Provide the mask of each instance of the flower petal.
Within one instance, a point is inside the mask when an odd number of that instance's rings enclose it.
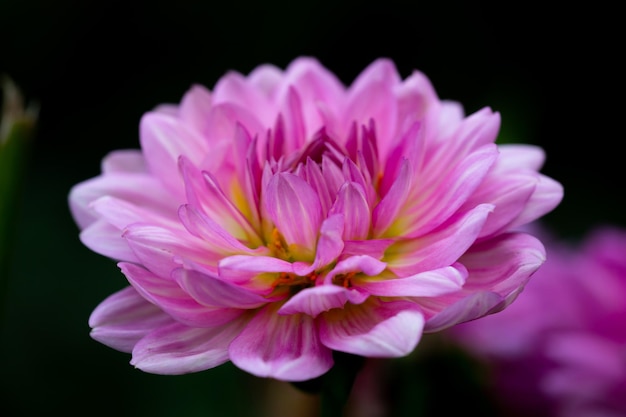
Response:
[[[143,155],[140,150],[134,149],[128,149],[126,150],[118,150],[112,151],[103,158],[101,165],[102,174],[129,173],[144,174],[148,172]]]
[[[160,278],[144,268],[131,263],[120,263],[119,267],[132,285],[142,296],[162,309],[178,321],[186,325],[194,327],[211,327],[223,324],[232,320],[242,314],[242,310],[233,308],[208,307],[198,303],[179,286],[177,282],[169,279]]]
[[[84,245],[91,250],[97,253],[115,260],[120,260],[132,262],[138,262],[138,258],[125,240],[123,239],[121,230],[104,220],[98,220],[87,227],[80,233],[79,238]]]
[[[231,342],[238,334],[245,323],[243,319],[216,327],[204,328],[189,327],[179,323],[175,323],[155,330],[139,341],[133,350],[131,365],[146,372],[167,375],[176,375],[196,372],[212,368],[222,364],[228,360],[228,347]]]
[[[489,213],[493,210],[493,206],[489,204],[483,204],[466,213],[459,213],[445,225],[420,238],[404,241],[399,241],[387,249],[385,259],[388,263],[388,268],[401,277],[444,267],[452,264],[475,242]]]
[[[446,267],[416,274],[411,276],[399,278],[395,277],[383,278],[379,277],[371,278],[364,276],[357,276],[352,281],[352,285],[356,288],[373,295],[379,296],[402,297],[429,297],[438,296],[460,290],[464,283],[467,276],[467,271],[463,265],[458,263],[453,266]]]
[[[562,201],[564,193],[563,185],[553,179],[541,174],[537,174],[538,181],[533,193],[522,211],[517,218],[508,225],[509,229],[515,228],[519,226],[524,225],[535,220],[554,209]]]
[[[258,88],[253,85],[244,77],[235,71],[231,71],[219,79],[213,90],[213,96],[214,104],[224,103],[233,104],[244,109],[254,109],[256,116],[262,125],[268,126],[272,124],[276,114],[276,110],[273,104]]]
[[[385,231],[393,224],[402,208],[408,196],[411,185],[411,172],[410,163],[405,159],[401,163],[398,175],[389,189],[387,193],[374,209],[372,214],[373,230],[373,234],[378,237],[384,234]]]
[[[264,201],[267,212],[273,222],[277,227],[289,246],[295,245],[296,249],[302,248],[307,254],[313,253],[321,223],[321,205],[316,193],[302,178],[290,173],[278,173],[271,178],[264,193]]]
[[[337,259],[342,252],[344,245],[342,238],[344,226],[344,217],[341,213],[336,215],[331,215],[323,221],[321,228],[316,250],[316,257],[313,265],[313,269],[317,269],[326,266],[334,260]]]
[[[199,262],[206,261],[212,253],[203,241],[190,234],[181,234],[164,227],[149,224],[135,223],[126,228],[122,235],[141,264],[157,275],[164,277],[169,277],[171,272],[180,266],[181,261],[185,259]]]
[[[183,182],[178,170],[178,160],[181,155],[185,155],[195,164],[199,165],[204,157],[208,152],[206,140],[196,131],[191,129],[176,118],[166,114],[154,112],[147,112],[140,120],[140,138],[141,146],[151,173],[163,183],[173,195],[183,197]]]
[[[129,286],[109,296],[94,309],[89,318],[89,325],[92,329],[90,335],[94,340],[119,351],[130,353],[137,342],[152,330],[174,322],[172,318],[159,308],[140,296],[134,288]]]
[[[393,225],[393,234],[408,237],[415,237],[429,232],[443,223],[462,206],[482,182],[498,155],[497,147],[492,144],[484,146],[457,163],[449,172],[435,183],[430,185],[426,188],[419,183],[413,188],[410,195]]]
[[[371,216],[369,206],[366,199],[365,192],[359,184],[348,181],[340,188],[334,204],[329,212],[332,214],[340,214],[344,217],[343,239],[348,240],[362,240],[367,238],[369,233]]]
[[[321,313],[336,308],[341,308],[348,302],[355,304],[359,304],[365,301],[369,297],[367,293],[352,289],[348,289],[341,286],[330,284],[326,284],[304,289],[300,291],[293,296],[278,310],[278,314],[287,315],[302,313],[312,317],[316,317]]]
[[[249,291],[232,283],[204,273],[184,268],[179,268],[173,272],[173,277],[185,292],[202,305],[214,307],[228,307],[246,309],[250,309],[259,307],[272,300]]]
[[[254,292],[267,295],[273,290],[273,284],[277,277],[276,273],[294,273],[294,268],[293,264],[280,259],[268,256],[258,256],[234,255],[220,259],[218,269],[220,278],[231,282]]]
[[[315,324],[312,317],[304,315],[292,315],[284,316],[276,314],[276,306],[268,306],[259,311],[240,334],[230,345],[229,350],[231,361],[238,367],[254,375],[261,377],[268,377],[288,381],[303,381],[318,377],[328,371],[333,363],[331,351],[320,343]]]
[[[407,355],[415,349],[421,337],[424,322],[424,318],[418,306],[414,303],[403,301],[384,302],[371,298],[367,302],[357,305],[347,305],[342,309],[334,309],[320,316],[319,325],[320,338],[323,344],[331,349],[368,357],[399,357]]]
[[[166,216],[175,212],[180,200],[172,197],[154,177],[141,173],[125,173],[113,172],[84,181],[72,187],[69,194],[69,204],[72,215],[82,230],[96,220],[98,216],[89,205],[101,196],[109,196],[121,199],[138,206],[150,207],[153,212]]]
[[[194,84],[187,90],[182,99],[179,108],[179,116],[182,121],[192,127],[198,132],[202,133],[206,132],[207,128],[208,115],[212,105],[212,101],[211,92],[205,87],[198,84]]]

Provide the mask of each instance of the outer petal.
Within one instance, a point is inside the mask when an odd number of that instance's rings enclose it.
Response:
[[[251,292],[228,281],[222,280],[217,277],[187,269],[180,268],[174,271],[173,276],[184,291],[201,304],[208,306],[219,307],[228,307],[249,309],[259,307],[267,303],[269,299],[260,295]]]
[[[179,109],[179,115],[182,121],[194,128],[199,132],[202,133],[206,132],[208,119],[207,116],[209,114],[212,104],[212,99],[210,91],[205,87],[195,83],[185,94],[181,101]]]
[[[319,111],[320,104],[334,114],[343,114],[346,100],[345,88],[335,75],[322,66],[316,59],[309,57],[302,57],[295,60],[286,68],[284,80],[278,93],[278,100],[282,102],[286,101],[290,88],[294,88],[300,97],[302,105],[302,111],[306,128],[306,136],[310,137],[323,126],[323,119]]]
[[[563,186],[558,182],[548,177],[541,174],[537,174],[538,182],[533,193],[521,213],[514,221],[509,224],[509,228],[514,228],[528,223],[535,220],[554,209],[562,200],[564,193]]]
[[[160,278],[149,271],[137,265],[126,263],[120,263],[119,267],[132,285],[144,298],[157,305],[175,319],[183,324],[194,327],[211,327],[221,325],[234,319],[242,314],[241,309],[209,307],[200,304],[180,288],[175,281]]]
[[[489,143],[459,162],[441,179],[425,188],[418,184],[411,194],[391,229],[393,234],[412,237],[419,236],[429,232],[443,223],[459,209],[473,193],[483,180],[497,157],[497,147]],[[428,175],[434,174],[429,172]]]
[[[402,301],[382,302],[371,298],[366,302],[359,305],[348,305],[343,309],[334,309],[322,315],[319,322],[319,332],[322,343],[331,349],[368,357],[399,357],[407,355],[415,349],[421,337],[424,322],[424,318],[418,306],[410,302]]]
[[[464,287],[466,291],[491,290],[505,296],[516,291],[527,282],[530,277],[546,260],[546,252],[543,243],[533,236],[523,233],[508,233],[475,245],[462,256],[460,261],[469,270],[469,277]]]
[[[184,186],[178,170],[178,160],[181,155],[185,155],[197,165],[201,162],[203,156],[208,153],[207,143],[201,135],[174,117],[162,113],[150,112],[144,115],[140,122],[140,138],[142,149],[151,172],[155,176],[176,196],[184,197]]]
[[[492,211],[493,206],[486,204],[477,207],[471,211],[458,216],[448,224],[422,237],[404,242],[398,242],[387,250],[385,259],[388,263],[388,268],[399,276],[406,276],[451,265],[474,243],[488,215]]]
[[[445,298],[434,300],[423,300],[419,303],[426,309],[432,308],[434,304],[440,304],[445,306],[442,311],[427,320],[424,331],[430,333],[441,331],[454,325],[482,317],[495,312],[503,307],[505,298],[494,292],[486,291],[477,291],[469,293],[457,293]],[[441,305],[437,305],[434,309],[440,309]]]
[[[116,150],[111,152],[103,158],[101,165],[102,174],[125,173],[137,173],[135,174],[147,173],[147,169],[143,155],[140,150],[134,149],[129,149],[125,150]]]
[[[436,299],[419,301],[425,308],[436,312],[435,316],[428,319],[426,326],[428,332],[439,331],[456,324],[464,322],[503,310],[517,297],[530,277],[542,264],[545,260],[545,250],[541,242],[532,236],[520,233],[509,233],[474,246],[459,260],[467,267],[469,274],[462,291]]]
[[[157,374],[174,375],[196,372],[212,368],[222,364],[228,360],[228,346],[237,335],[245,324],[245,320],[241,319],[221,326],[208,328],[196,328],[177,323],[155,330],[143,338],[134,348],[131,364],[144,371]]]
[[[131,249],[128,244],[122,237],[122,231],[104,220],[100,220],[91,224],[82,231],[79,236],[81,242],[87,247],[93,251],[100,254],[113,259],[134,262],[138,262],[138,258]]]
[[[464,283],[467,276],[467,271],[463,265],[457,263],[453,266],[441,268],[436,270],[428,271],[402,278],[392,277],[380,277],[370,278],[363,276],[356,277],[351,281],[354,287],[372,295],[380,296],[403,297],[429,297],[438,296],[460,290]]]
[[[237,338],[230,344],[229,351],[231,361],[240,368],[254,375],[261,377],[269,377],[281,380],[294,381],[301,381],[310,379],[320,376],[329,370],[333,364],[331,351],[320,343],[314,321],[311,317],[304,315],[281,316],[276,313],[276,306],[268,306],[258,312]]]
[[[126,228],[123,235],[136,256],[146,268],[161,277],[169,277],[172,271],[179,267],[183,259],[200,262],[210,260],[215,254],[206,244],[196,237],[189,234],[182,235],[166,228],[147,224],[136,223]]]
[[[89,325],[92,329],[90,335],[95,340],[117,350],[130,353],[137,342],[147,334],[155,329],[174,322],[171,317],[139,295],[133,287],[126,287],[103,300],[94,310],[89,318]]]
[[[255,114],[259,121],[265,126],[271,126],[276,115],[276,110],[273,104],[262,91],[250,83],[247,79],[237,72],[232,71],[221,77],[213,89],[213,99],[215,104],[222,103],[234,104],[241,108],[254,109]]]
[[[167,192],[155,178],[142,173],[119,173],[115,172],[96,177],[77,184],[69,192],[69,204],[72,215],[81,229],[85,228],[99,217],[90,206],[93,201],[105,195],[118,198],[143,207],[150,207],[151,211],[165,215],[173,213],[182,200],[177,199]]]

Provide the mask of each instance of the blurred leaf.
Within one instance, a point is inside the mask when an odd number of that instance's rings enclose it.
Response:
[[[0,286],[0,295],[3,306],[6,289],[8,272],[8,262],[13,246],[12,242],[16,231],[16,216],[18,216],[22,179],[26,169],[29,150],[37,119],[37,112],[33,106],[25,110],[21,93],[9,77],[4,75],[1,86],[3,95],[2,114],[0,121]]]

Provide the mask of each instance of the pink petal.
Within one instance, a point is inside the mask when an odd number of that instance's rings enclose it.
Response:
[[[178,268],[182,259],[200,262],[205,261],[213,254],[208,246],[201,240],[190,234],[184,234],[162,227],[148,224],[134,223],[125,229],[123,236],[135,255],[147,269],[160,276],[169,277],[172,270]]]
[[[398,175],[389,189],[387,193],[374,209],[372,214],[373,230],[373,234],[378,237],[384,234],[396,219],[404,204],[408,196],[411,185],[411,170],[410,163],[406,159],[402,161]]]
[[[345,106],[345,88],[335,75],[322,66],[316,59],[309,57],[301,57],[290,63],[286,70],[281,90],[277,94],[279,102],[284,102],[290,88],[295,88],[300,98],[306,131],[306,137],[310,137],[325,124],[318,110],[320,103],[328,108],[331,114],[342,114]]]
[[[220,326],[208,328],[196,328],[177,323],[155,330],[143,338],[134,348],[131,363],[137,368],[147,372],[166,375],[176,375],[196,372],[212,368],[222,364],[228,360],[228,347],[231,342],[239,333],[245,322],[241,320]]]
[[[535,172],[528,176],[528,173],[520,173],[516,175],[489,175],[465,204],[464,207],[472,207],[480,203],[490,203],[494,205],[494,210],[487,220],[480,235],[482,237],[493,235],[510,228],[512,221],[519,216],[524,209],[535,190],[538,181],[535,177]]]
[[[546,260],[546,252],[543,244],[536,237],[523,233],[507,233],[474,245],[461,257],[460,262],[469,270],[469,276],[464,288],[469,291],[490,290],[506,296],[517,291]]]
[[[207,116],[211,110],[212,102],[211,92],[206,88],[199,84],[194,84],[184,95],[181,101],[179,109],[179,117],[184,123],[194,128],[197,132],[202,133],[206,132],[208,119]]]
[[[434,107],[439,105],[439,98],[432,84],[426,75],[418,70],[414,70],[411,75],[404,80],[401,84],[394,89],[398,102],[398,120],[402,128],[412,124],[417,120],[423,119],[426,112],[432,110]]]
[[[162,185],[153,177],[145,174],[131,173],[110,173],[103,176],[99,176],[80,183],[71,188],[69,195],[69,204],[72,215],[81,229],[85,228],[99,217],[89,205],[100,197],[107,195],[141,206],[148,207],[153,211],[164,215],[175,212],[180,201],[163,189]]]
[[[421,188],[419,182],[412,193],[393,227],[403,231],[402,236],[409,237],[418,236],[428,232],[443,223],[465,203],[484,179],[497,157],[497,147],[492,144],[483,147],[462,160],[439,182],[426,189]],[[399,230],[395,233],[400,234]]]
[[[380,59],[375,61],[361,73],[350,87],[348,95],[348,102],[344,120],[345,131],[349,131],[349,126],[356,121],[357,125],[367,125],[370,119],[375,120],[377,128],[376,135],[378,139],[378,146],[381,154],[384,156],[396,132],[397,112],[397,102],[394,96],[393,88],[400,84],[400,78],[392,61],[384,59]]]
[[[249,84],[257,89],[266,97],[271,101],[273,101],[277,90],[283,78],[283,73],[281,69],[271,64],[263,64],[256,67],[248,74],[247,79]]]
[[[200,304],[182,289],[176,281],[159,277],[142,267],[128,263],[120,263],[119,267],[136,291],[149,301],[160,307],[164,311],[178,321],[186,325],[194,327],[210,327],[222,325],[238,317],[243,313],[240,309],[228,308],[208,307]]]
[[[234,339],[230,345],[229,350],[231,361],[238,367],[256,376],[289,381],[303,381],[318,377],[328,371],[333,363],[331,351],[320,343],[314,321],[311,317],[304,315],[295,315],[283,316],[276,314],[274,306],[268,306],[257,313],[238,337]]]
[[[97,253],[115,260],[120,260],[132,262],[139,262],[138,258],[122,236],[122,231],[104,220],[100,220],[91,224],[80,233],[79,238],[84,245],[91,250]]]
[[[158,178],[171,192],[179,194],[184,190],[181,177],[178,170],[178,160],[181,155],[186,155],[194,164],[200,164],[202,158],[208,151],[206,140],[196,131],[192,130],[186,125],[175,118],[165,114],[150,112],[144,115],[140,122],[140,138],[142,149],[151,173]]]
[[[483,204],[466,213],[460,213],[455,216],[445,225],[420,238],[399,242],[393,245],[387,250],[385,259],[388,263],[388,268],[399,276],[407,276],[451,265],[475,242],[488,216],[493,209],[491,204]]]
[[[206,306],[219,307],[228,307],[246,309],[257,308],[267,303],[270,299],[251,292],[228,281],[225,281],[217,277],[184,268],[179,268],[173,272],[172,276],[184,291],[199,303]]]
[[[331,215],[323,221],[321,228],[316,250],[316,257],[313,265],[313,269],[317,269],[326,266],[338,257],[342,252],[344,245],[342,238],[344,226],[344,217],[341,213],[336,215]]]
[[[251,291],[262,294],[269,294],[273,289],[273,284],[277,277],[274,273],[279,273],[283,272],[290,273],[294,273],[294,268],[292,264],[286,261],[277,258],[266,256],[257,256],[233,255],[222,259],[219,263],[219,277],[224,280],[227,280],[239,286],[242,286]]]
[[[500,155],[498,162],[494,168],[499,171],[513,171],[522,169],[525,170],[537,171],[543,166],[545,159],[545,151],[538,146],[525,144],[504,144],[499,145]]]
[[[120,230],[131,224],[138,222],[149,222],[176,229],[177,228],[181,229],[177,218],[168,213],[167,217],[156,211],[155,211],[108,195],[99,198],[91,203],[90,207],[102,218]]]
[[[541,174],[537,174],[538,183],[536,185],[533,193],[524,208],[517,218],[507,226],[511,229],[529,223],[550,212],[557,207],[563,198],[564,192],[563,186],[558,182],[549,177]]]
[[[147,173],[147,169],[143,155],[140,150],[132,149],[126,150],[116,150],[111,152],[104,157],[101,164],[101,169],[103,174],[113,174],[117,173],[121,174],[128,173],[143,174]]]
[[[307,253],[313,253],[321,223],[321,205],[315,191],[301,178],[293,174],[284,172],[275,175],[270,179],[264,194],[264,202],[269,216],[285,239],[288,245],[296,245],[296,249],[301,248]]]
[[[361,186],[353,182],[346,182],[340,189],[338,193],[337,198],[330,212],[332,214],[341,214],[344,218],[343,239],[350,240],[362,240],[367,238],[369,233],[371,216],[369,206],[366,199],[364,191]]]
[[[380,274],[386,267],[386,263],[372,257],[365,255],[356,255],[344,259],[337,263],[333,269],[329,272],[325,278],[325,282],[331,282],[334,277],[341,274],[346,274],[352,272],[362,272],[367,275],[372,276]]]
[[[431,333],[438,332],[458,324],[486,316],[501,309],[504,301],[502,296],[490,291],[475,291],[464,295],[456,294],[456,297],[450,297],[450,301],[440,302],[447,307],[441,310],[426,321],[424,332]],[[424,308],[428,308],[429,302],[437,302],[434,300],[420,300],[420,304],[424,304]]]
[[[286,153],[289,154],[302,148],[308,138],[306,135],[306,129],[304,117],[302,109],[302,102],[298,93],[293,87],[289,87],[288,91],[283,109],[281,113],[284,117],[285,129],[285,134],[288,139],[286,143]]]
[[[542,264],[545,260],[545,250],[541,242],[532,236],[520,233],[508,233],[480,243],[473,246],[460,260],[467,269],[469,274],[462,291],[440,297],[440,299],[423,300],[419,301],[425,308],[435,311],[434,316],[428,319],[426,326],[427,332],[436,332],[457,324],[485,316],[502,310],[515,300],[531,276]]]
[[[344,248],[342,252],[342,257],[348,257],[358,255],[366,255],[379,260],[383,258],[387,249],[396,241],[393,239],[367,239],[369,240],[353,241],[344,241]]]
[[[422,123],[414,122],[401,136],[397,144],[390,150],[385,162],[383,177],[378,188],[380,196],[386,196],[392,185],[396,182],[396,178],[400,175],[400,171],[407,160],[412,170],[409,175],[413,178],[422,168],[425,153],[425,130]]]
[[[251,249],[247,246],[243,244],[210,218],[202,213],[194,207],[189,205],[182,205],[179,210],[179,216],[181,221],[185,227],[190,233],[206,242],[215,252],[222,255],[241,254],[268,254],[269,252],[266,247],[262,246],[256,249]]]
[[[326,284],[304,289],[293,296],[278,310],[278,314],[287,315],[302,313],[312,317],[316,317],[321,313],[336,308],[341,308],[348,302],[354,304],[359,304],[365,301],[369,297],[367,293],[352,289],[348,289],[341,286],[330,284]]]
[[[139,295],[135,289],[129,286],[109,296],[96,307],[89,317],[89,325],[92,329],[89,335],[95,340],[117,350],[130,353],[137,342],[152,330],[174,322],[171,317]]]
[[[251,84],[241,74],[231,71],[219,79],[213,90],[213,99],[215,104],[225,103],[232,104],[245,109],[254,109],[255,115],[262,125],[268,126],[273,123],[276,113],[275,108],[265,95],[261,91]]]
[[[363,276],[358,276],[353,279],[352,283],[354,287],[370,294],[378,296],[401,297],[432,297],[450,293],[461,289],[467,276],[467,271],[463,265],[457,263],[453,266],[446,267],[416,274],[411,276],[399,278],[395,277],[382,277],[370,278]]]
[[[414,303],[403,301],[382,302],[370,298],[367,302],[357,305],[348,305],[343,309],[334,309],[323,314],[319,321],[319,332],[322,343],[331,349],[368,357],[399,357],[407,355],[415,349],[421,337],[424,322],[424,318],[418,306]]]

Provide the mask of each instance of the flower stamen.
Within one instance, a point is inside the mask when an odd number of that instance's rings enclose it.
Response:
[[[350,272],[346,274],[339,274],[334,277],[332,281],[334,285],[342,286],[346,288],[352,287],[351,280],[358,273],[356,272]]]

